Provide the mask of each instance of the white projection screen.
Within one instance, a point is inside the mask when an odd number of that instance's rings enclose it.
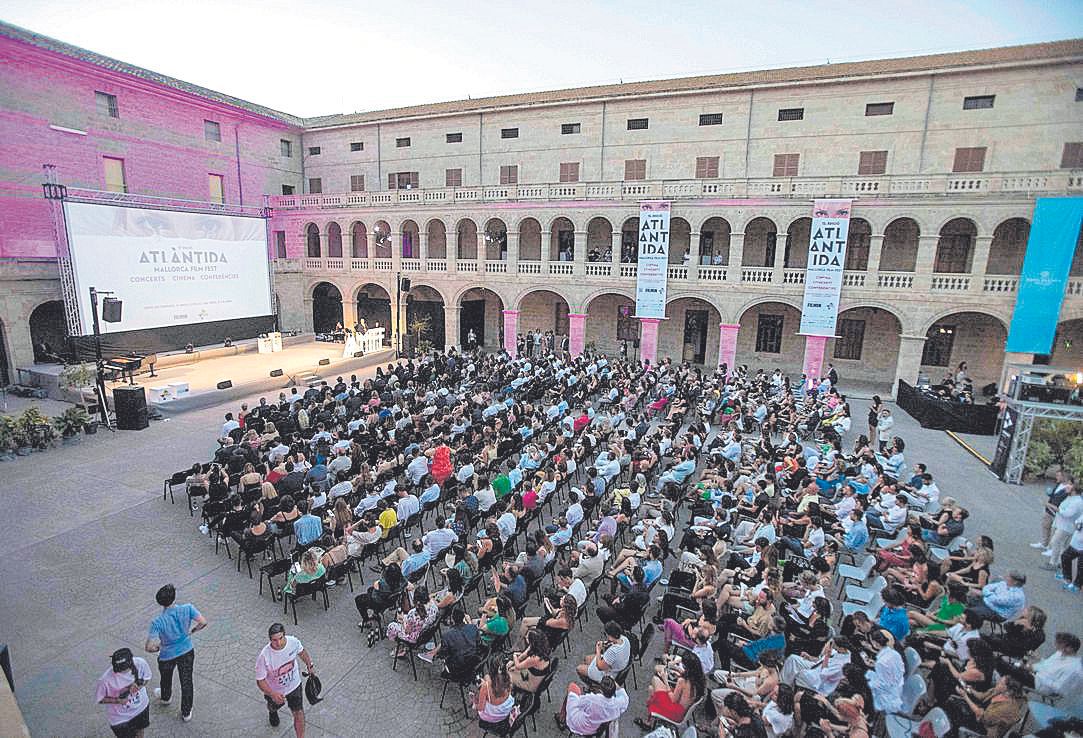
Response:
[[[102,332],[116,332],[271,315],[268,251],[265,222],[262,218],[149,209],[85,203],[65,202],[69,247],[79,303],[83,336],[93,333],[89,287],[111,292],[123,302],[122,322],[101,325]]]

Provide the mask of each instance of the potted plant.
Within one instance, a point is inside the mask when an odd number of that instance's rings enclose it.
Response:
[[[18,453],[25,455],[23,450],[28,446],[39,451],[43,450],[55,439],[55,433],[48,417],[44,415],[36,405],[32,405],[24,411],[17,421],[22,435],[21,439],[26,446],[20,445]]]
[[[61,434],[62,439],[65,444],[69,444],[78,440],[78,433],[85,427],[89,420],[89,416],[81,407],[73,406],[64,411],[61,415],[53,418],[52,423],[53,427]]]
[[[15,419],[8,415],[0,415],[0,461],[7,461],[13,459],[16,446],[15,441],[15,436],[16,424]]]
[[[61,390],[65,390],[65,398],[71,401],[80,403],[85,401],[84,393],[88,389],[92,388],[96,381],[96,368],[94,364],[88,363],[80,363],[78,364],[66,364],[58,377],[58,384]]]

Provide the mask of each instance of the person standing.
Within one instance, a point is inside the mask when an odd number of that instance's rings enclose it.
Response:
[[[153,676],[147,660],[133,656],[131,649],[121,648],[112,653],[111,668],[105,671],[98,681],[96,689],[96,701],[107,706],[107,717],[113,732],[119,738],[142,738],[144,730],[149,726],[149,700],[145,685]]]
[[[880,416],[877,423],[877,434],[879,449],[881,453],[885,452],[892,436],[891,431],[894,425],[894,419],[889,408],[883,407],[880,412]]]
[[[883,407],[883,403],[879,395],[873,395],[871,402],[867,420],[868,428],[868,437],[870,445],[876,444],[877,438],[877,429],[879,418],[879,413]]]
[[[145,646],[147,653],[158,653],[158,664],[162,685],[154,690],[155,695],[164,705],[171,701],[174,669],[178,671],[181,690],[181,719],[185,722],[191,721],[194,697],[193,680],[194,650],[191,634],[206,627],[208,620],[191,604],[175,605],[175,588],[171,583],[159,588],[155,599],[164,611],[152,620]]]
[[[257,684],[266,701],[269,713],[269,724],[276,728],[280,723],[278,711],[284,703],[292,712],[294,728],[297,738],[304,738],[303,686],[298,659],[304,661],[309,674],[314,674],[314,662],[296,637],[286,635],[284,626],[280,623],[273,623],[268,630],[269,643],[263,647],[256,661],[256,672]]]

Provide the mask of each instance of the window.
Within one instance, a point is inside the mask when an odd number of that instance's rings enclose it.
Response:
[[[411,137],[402,137],[400,138],[396,138],[396,147],[400,148],[407,147],[411,146]]]
[[[321,154],[321,147],[317,146],[309,146],[308,149],[308,156],[315,156]]]
[[[972,96],[964,97],[963,106],[963,110],[986,109],[990,109],[994,107],[995,95],[982,95],[980,96]]]
[[[286,235],[285,231],[274,231],[275,251],[275,258],[283,259],[287,258],[286,243]]]
[[[223,204],[224,202],[224,180],[223,175],[215,174],[208,174],[209,202]]]
[[[936,325],[929,331],[923,349],[921,364],[925,366],[949,366],[950,359],[954,341],[955,325]]]
[[[639,338],[640,332],[639,320],[632,316],[634,306],[630,304],[626,305],[619,305],[617,308],[617,316],[616,333],[618,341],[636,342]]]
[[[419,185],[419,176],[418,172],[399,172],[395,173],[389,173],[388,178],[388,189],[416,189]]]
[[[280,142],[280,155],[283,157],[288,158],[292,157],[292,143],[290,140],[282,139]]]
[[[581,132],[581,123],[566,123],[561,125],[561,135],[578,134]]]
[[[646,160],[640,159],[636,160],[625,160],[625,174],[624,179],[627,181],[642,180],[646,180]]]
[[[451,143],[461,143],[463,139],[463,134],[460,132],[456,132],[452,133],[446,133],[446,142],[450,144]]]
[[[579,181],[579,170],[580,166],[579,162],[560,163],[559,176],[559,182],[564,183],[573,183]]]
[[[778,177],[784,177],[797,176],[798,172],[800,154],[788,153],[786,154],[774,154],[773,176]]]
[[[104,166],[105,188],[108,192],[127,193],[127,188],[124,167],[124,160],[120,158],[110,157],[104,157],[103,162]]]
[[[95,97],[98,114],[114,118],[119,118],[119,111],[117,101],[117,96],[103,92],[95,91]]]
[[[322,194],[322,178],[308,178],[308,190],[310,194]]]
[[[804,114],[804,108],[787,108],[778,110],[778,121],[788,121],[803,120]]]
[[[293,185],[282,184],[281,189],[281,194],[285,196],[291,195],[295,195],[295,189]]]
[[[755,351],[759,353],[781,353],[781,345],[784,319],[784,315],[768,314],[759,314],[758,319]]]
[[[1063,169],[1074,169],[1083,168],[1083,142],[1073,142],[1064,144],[1060,166]]]
[[[627,130],[646,130],[649,126],[649,118],[633,118],[627,120]]]
[[[978,172],[982,172],[984,167],[984,160],[986,152],[986,147],[969,147],[967,148],[956,148],[955,153],[952,172],[957,173]]]
[[[696,162],[696,170],[695,177],[698,179],[711,179],[719,177],[719,156],[708,156],[706,157],[697,157]]]
[[[445,187],[461,187],[463,181],[461,168],[457,168],[453,169],[445,169]]]
[[[855,233],[852,226],[848,234],[845,255],[844,270],[866,271],[868,267],[869,254],[871,237],[869,233]]]
[[[835,341],[833,357],[837,359],[854,360],[861,360],[865,325],[865,320],[847,319],[840,319],[838,323],[838,337]]]
[[[893,114],[894,102],[882,102],[880,103],[870,103],[866,105],[865,112],[865,117],[880,116],[889,116]]]
[[[723,121],[723,113],[709,113],[699,115],[699,126],[721,125]]]
[[[221,142],[221,131],[219,122],[208,120],[204,120],[204,128],[205,140],[216,142]]]
[[[505,128],[501,130],[501,139],[511,139],[519,137],[519,128]]]
[[[885,173],[888,151],[862,151],[860,154],[858,172],[859,175],[880,175]]]
[[[518,165],[504,165],[500,167],[500,185],[514,184],[518,183]]]
[[[364,147],[363,142],[350,142],[350,152],[358,152],[363,151]]]
[[[1077,88],[1075,94],[1075,102],[1083,102],[1083,88]]]
[[[350,192],[365,192],[365,176],[362,174],[355,174],[350,176]]]

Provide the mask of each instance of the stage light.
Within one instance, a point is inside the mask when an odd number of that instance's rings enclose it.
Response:
[[[233,346],[233,342],[231,337],[226,337],[224,341],[224,347],[228,348]]]
[[[189,354],[194,353],[194,348],[193,344],[189,343],[185,345],[185,353]]]

